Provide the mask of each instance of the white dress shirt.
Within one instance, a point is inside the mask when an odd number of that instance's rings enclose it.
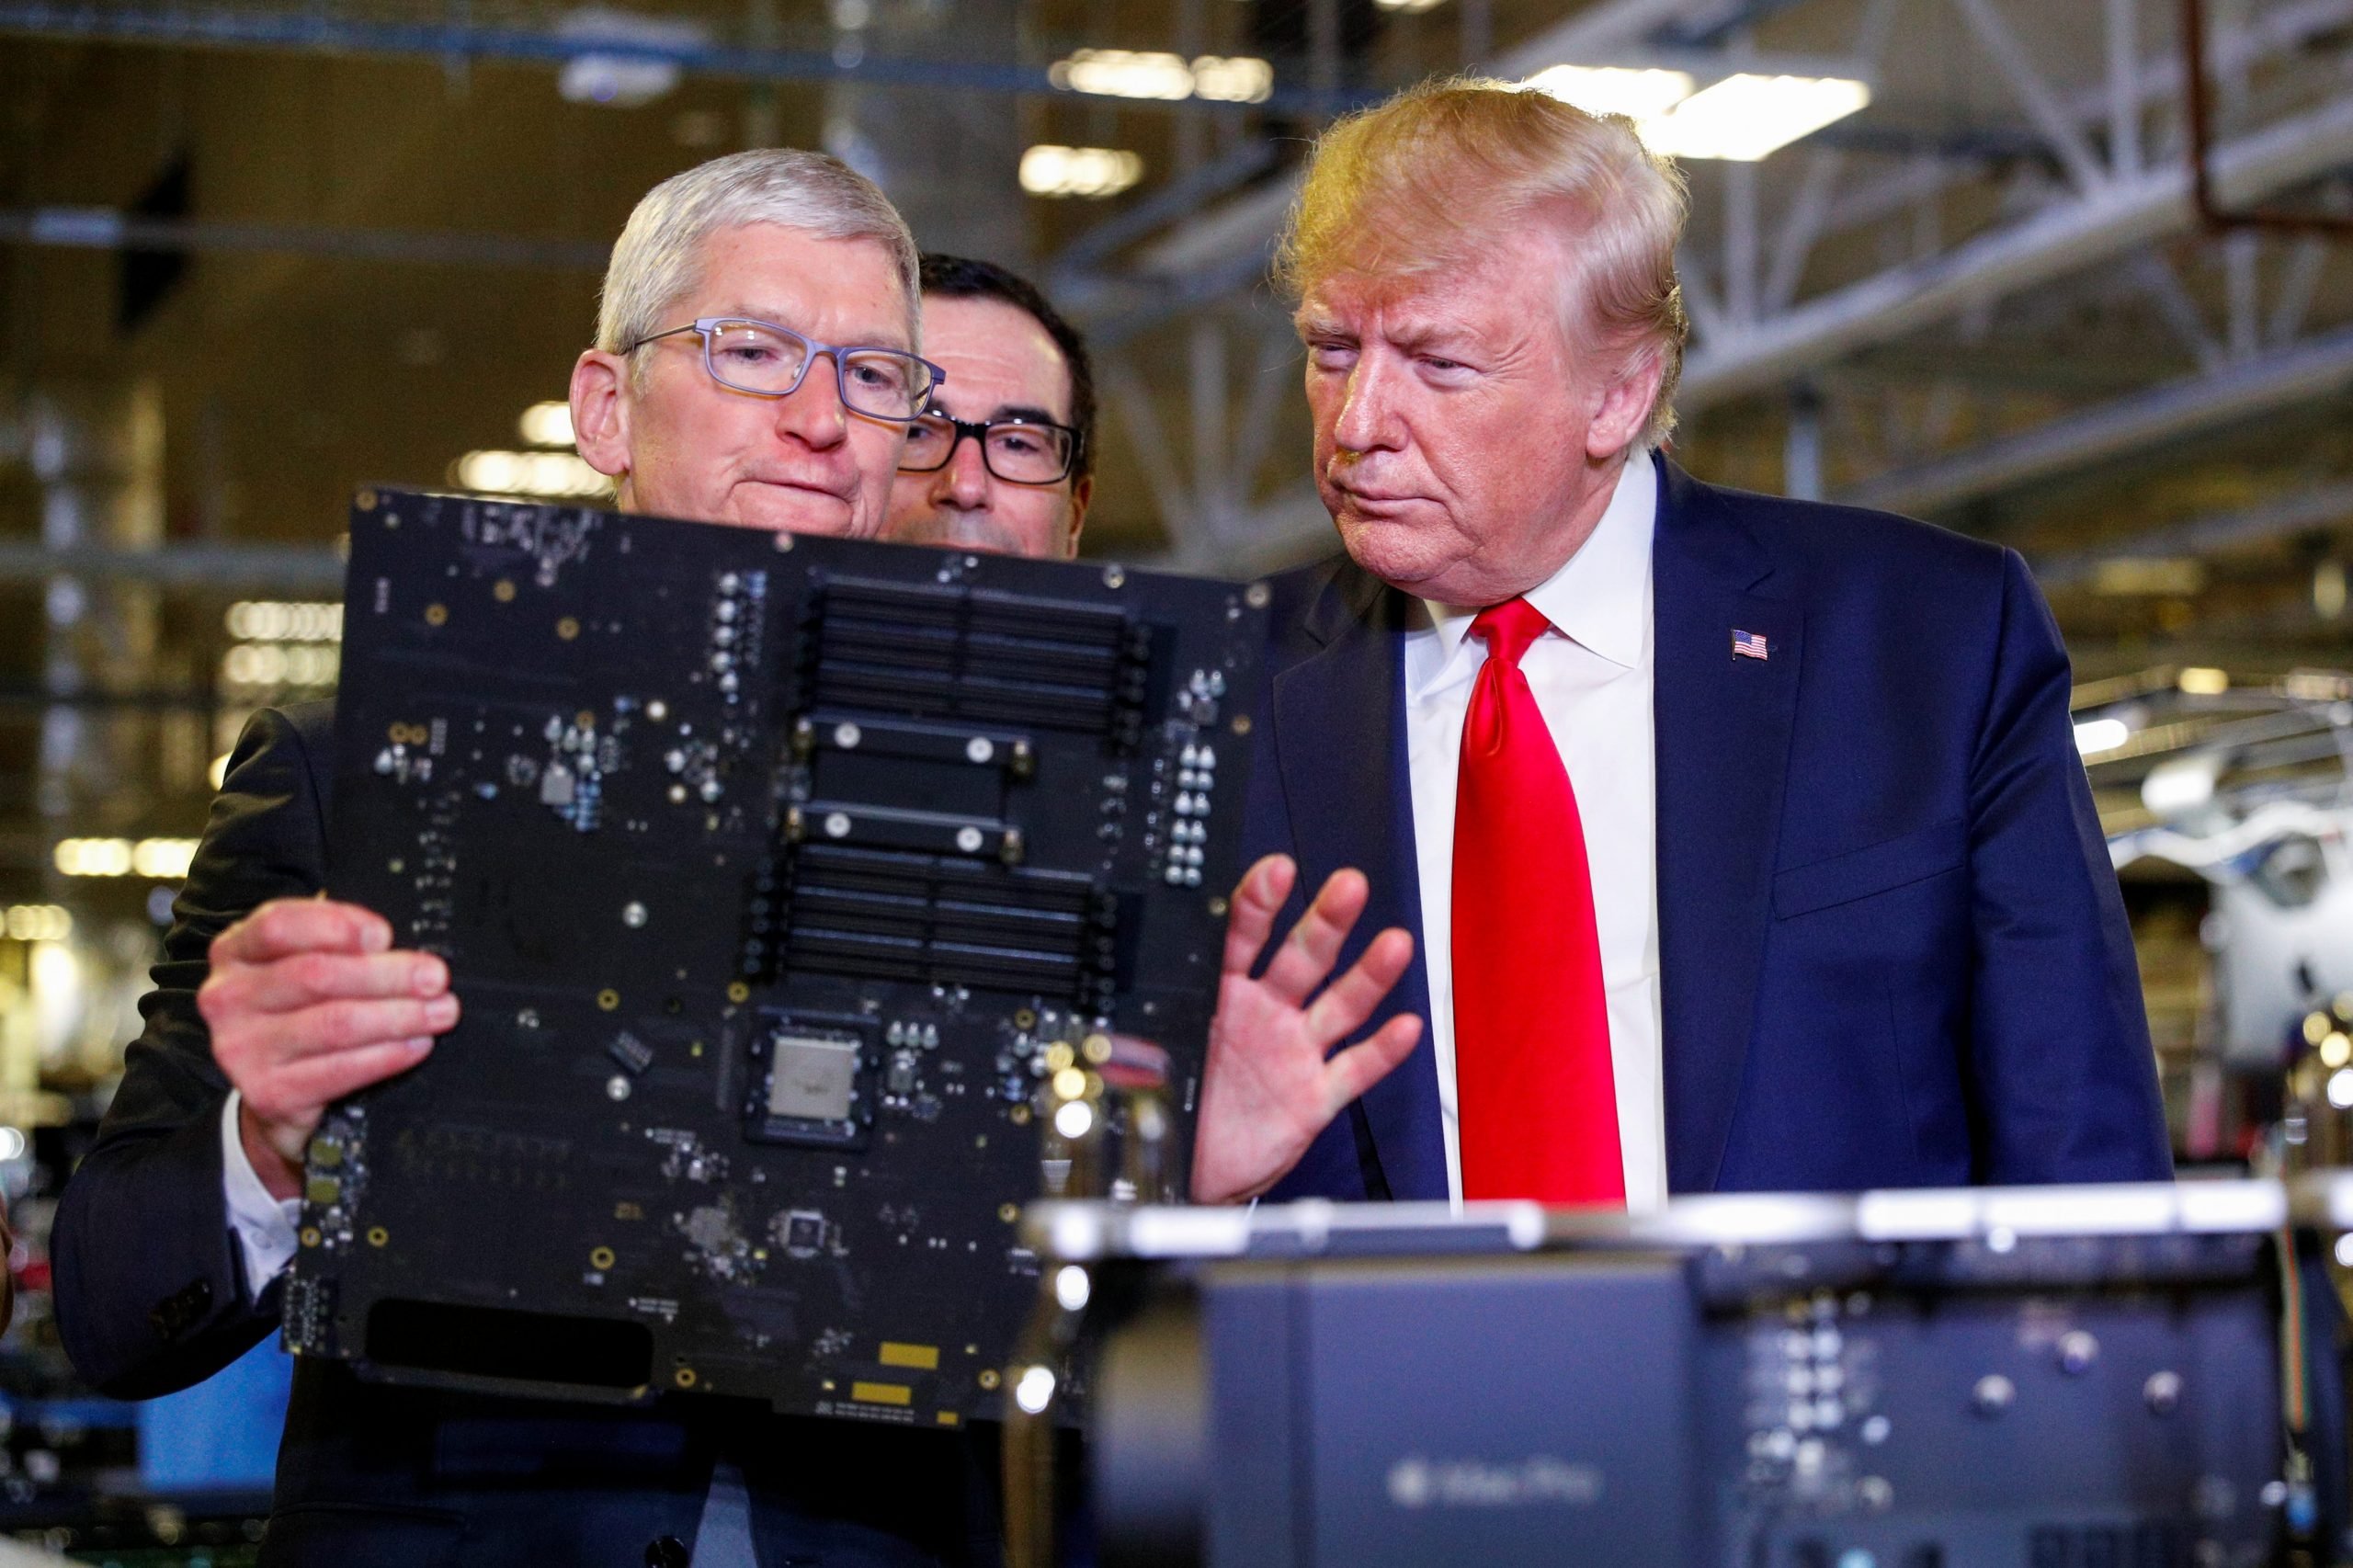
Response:
[[[1552,624],[1519,662],[1563,760],[1577,801],[1592,878],[1628,1206],[1633,1213],[1656,1210],[1666,1199],[1659,950],[1656,895],[1652,545],[1657,501],[1656,472],[1646,452],[1631,457],[1591,537],[1554,575],[1524,596]],[[1452,859],[1460,750],[1466,709],[1487,644],[1468,633],[1478,609],[1423,601],[1404,641],[1404,664],[1406,734],[1422,911],[1423,954],[1429,987],[1431,1047],[1438,1077],[1450,1199],[1462,1201],[1451,967]]]
[[[256,1296],[290,1263],[296,1250],[300,1199],[275,1199],[264,1186],[244,1151],[239,1128],[240,1093],[233,1089],[224,1106],[221,1126],[225,1193],[230,1224],[238,1238],[249,1295]]]

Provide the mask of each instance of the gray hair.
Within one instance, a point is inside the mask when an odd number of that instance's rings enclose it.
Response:
[[[698,285],[704,241],[721,230],[754,223],[769,223],[830,239],[875,241],[883,246],[901,278],[911,335],[920,332],[918,251],[907,224],[877,185],[828,154],[793,149],[756,149],[722,156],[680,173],[658,184],[637,204],[615,244],[601,291],[596,347],[615,354],[662,328],[661,315]]]

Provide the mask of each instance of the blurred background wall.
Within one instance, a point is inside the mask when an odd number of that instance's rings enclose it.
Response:
[[[612,236],[651,184],[705,157],[752,144],[825,147],[880,180],[926,243],[1029,271],[1093,336],[1107,412],[1088,553],[1238,575],[1314,556],[1334,542],[1309,483],[1298,351],[1266,265],[1307,138],[1335,114],[1429,74],[1472,67],[1629,114],[1684,162],[1695,204],[1683,269],[1695,331],[1673,456],[1706,480],[1908,512],[2023,551],[2052,600],[2076,663],[2078,736],[2126,883],[2181,1155],[2214,1165],[2341,1148],[2353,1093],[2353,869],[2347,575],[2353,509],[2353,0],[787,0],[566,6],[525,0],[0,0],[0,1179],[17,1210],[23,1312],[0,1353],[0,1527],[96,1557],[135,1551],[226,1562],[249,1551],[284,1371],[266,1349],[230,1383],[142,1415],[76,1390],[44,1321],[46,1203],[103,1109],[169,903],[232,740],[256,705],[334,686],[343,509],[365,482],[594,496],[558,407]]]

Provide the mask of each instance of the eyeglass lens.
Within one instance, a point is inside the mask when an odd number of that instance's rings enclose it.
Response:
[[[708,363],[716,380],[736,390],[773,396],[790,392],[800,380],[809,350],[802,341],[756,323],[732,320],[716,324],[708,335]],[[930,374],[921,361],[912,356],[881,349],[840,350],[836,381],[845,405],[857,412],[884,418],[911,418],[929,393]]]
[[[1005,423],[989,425],[980,439],[985,468],[996,478],[1009,483],[1051,483],[1067,474],[1071,459],[1071,436],[1062,429],[1029,424]],[[929,472],[944,466],[949,460],[959,433],[951,421],[932,417],[916,420],[910,427],[901,466],[911,472]]]

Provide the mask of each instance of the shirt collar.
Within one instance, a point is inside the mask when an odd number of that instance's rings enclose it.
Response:
[[[1613,664],[1631,670],[1645,658],[1650,640],[1652,550],[1658,495],[1657,471],[1647,451],[1629,457],[1592,535],[1559,570],[1524,596],[1560,632]],[[1425,635],[1410,639],[1406,653],[1407,699],[1415,701],[1458,673],[1478,607],[1458,607],[1417,599],[1413,627]]]

